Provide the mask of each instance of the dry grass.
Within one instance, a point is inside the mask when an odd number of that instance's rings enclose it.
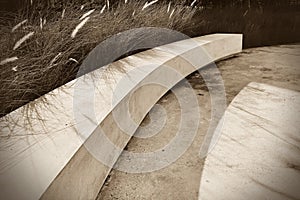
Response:
[[[156,2],[144,9],[145,1],[110,1],[100,1],[86,0],[84,5],[80,0],[61,1],[57,0],[34,0],[32,6],[28,0],[23,10],[16,14],[6,15],[6,18],[0,17],[0,41],[1,45],[0,52],[0,117],[75,78],[79,67],[84,58],[97,44],[111,36],[120,32],[134,28],[143,27],[162,27],[176,30],[192,37],[217,32],[244,33],[245,47],[276,44],[299,41],[298,37],[300,17],[299,13],[296,9],[292,12],[270,10],[261,8],[239,8],[228,6],[221,9],[214,8],[192,7],[188,6],[192,1],[187,4],[169,5],[169,1],[162,1]],[[96,10],[89,14],[84,23],[80,19],[83,15],[93,9]],[[14,27],[21,22],[24,22],[18,27]],[[30,37],[24,37],[30,33]],[[75,27],[79,29],[74,32]]]
[[[167,12],[167,5],[152,5],[142,11],[143,3],[132,2],[127,4],[122,3],[101,13],[100,12],[103,6],[93,4],[87,5],[81,11],[80,7],[73,4],[68,5],[58,12],[46,11],[45,16],[37,17],[33,16],[38,16],[34,11],[29,15],[25,12],[18,16],[11,25],[0,27],[0,42],[3,46],[0,50],[0,61],[13,57],[19,58],[12,62],[8,62],[0,66],[0,90],[1,96],[0,103],[0,115],[4,115],[34,99],[75,78],[80,64],[87,54],[99,43],[109,37],[122,31],[139,27],[164,27],[183,31],[195,13],[192,8],[186,8],[182,6],[177,6],[172,17]],[[75,36],[74,31],[75,27],[81,22],[80,18],[85,13],[92,9],[97,9],[89,17],[85,24],[80,28]],[[29,33],[35,33],[24,41],[14,50],[14,47],[18,41]],[[11,33],[14,25],[26,19],[29,21]],[[71,37],[73,31],[73,37]]]

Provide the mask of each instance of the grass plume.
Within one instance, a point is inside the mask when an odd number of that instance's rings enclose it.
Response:
[[[14,56],[16,57],[7,58],[1,61],[0,64],[0,65],[4,65],[8,63],[13,62],[19,59],[17,58],[19,57]]]
[[[13,48],[13,50],[15,50],[21,46],[24,42],[34,35],[34,32],[33,31],[29,33],[22,37],[21,39],[16,42]]]
[[[150,2],[151,3],[146,2],[142,9],[143,10],[152,5],[158,2],[158,0],[154,0]]]
[[[146,27],[159,27],[173,29],[192,37],[218,32],[235,33],[243,33],[245,47],[279,44],[299,41],[300,24],[299,5],[288,6],[289,12],[281,5],[273,8],[259,5],[253,7],[253,0],[250,5],[245,1],[235,1],[222,6],[203,4],[199,1],[186,0],[176,1],[163,0],[146,2],[145,0],[138,1],[108,0],[97,1],[91,0],[68,0],[64,1],[56,0],[25,0],[24,7],[16,13],[0,16],[0,41],[1,45],[0,52],[0,116],[4,115],[75,78],[80,65],[89,52],[101,42],[113,35],[133,28]],[[244,7],[236,4],[241,2],[247,3]],[[271,1],[270,5],[275,6]],[[224,0],[219,3],[224,4]]]
[[[91,9],[93,10],[90,10],[81,16],[80,20],[82,20],[89,16],[90,15],[95,11],[95,9]]]
[[[12,33],[24,24],[29,20],[26,19],[22,21],[13,27],[11,31]]]
[[[87,22],[90,18],[91,17],[86,17],[84,20],[79,23],[73,31],[71,35],[72,38],[76,38],[75,37],[78,32]]]

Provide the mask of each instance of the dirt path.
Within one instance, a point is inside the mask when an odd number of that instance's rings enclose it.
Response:
[[[210,119],[211,106],[210,105],[210,95],[199,73],[194,73],[187,78],[196,94],[200,107],[200,125],[195,138],[192,144],[178,160],[165,168],[148,173],[131,174],[113,169],[104,186],[99,193],[98,200],[103,199],[148,199],[163,200],[167,199],[184,200],[198,199],[198,192],[202,168],[204,160],[199,158],[199,150],[208,127]],[[246,50],[232,58],[218,62],[217,65],[222,75],[226,91],[227,99],[227,104],[235,97],[244,86],[253,81],[290,89],[300,91],[300,45],[282,45],[284,46],[266,47]],[[126,150],[134,152],[150,152],[165,147],[175,135],[178,129],[181,114],[181,110],[178,102],[174,94],[169,91],[157,104],[161,106],[165,109],[165,115],[160,112],[155,106],[151,112],[152,120],[147,116],[143,122],[142,127],[136,134],[141,134],[141,129],[145,135],[160,125],[162,121],[166,121],[166,123],[159,133],[150,138],[144,139],[133,137]],[[180,82],[174,89],[175,92],[185,92],[190,90]],[[211,73],[211,69],[207,67],[200,73]],[[188,98],[184,102],[189,103]],[[121,158],[118,162],[122,162]]]

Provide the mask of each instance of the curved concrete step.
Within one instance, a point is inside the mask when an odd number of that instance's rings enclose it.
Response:
[[[299,117],[300,109],[300,93],[290,90],[274,87],[269,85],[252,82],[241,91],[234,99],[225,112],[223,126],[219,127],[221,131],[220,137],[214,139],[218,140],[215,146],[211,146],[211,151],[206,158],[201,180],[199,194],[199,199],[204,200],[221,200],[229,199],[233,200],[248,199],[262,200],[267,199],[277,200],[284,199],[300,199],[300,190],[299,192],[300,178],[299,170],[300,162],[300,121]]]
[[[45,199],[94,199],[102,185],[111,168],[141,121],[154,104],[172,87],[190,73],[214,61],[241,51],[242,47],[242,36],[238,34],[215,34],[182,41],[156,48],[128,57],[85,75],[55,90],[26,106],[21,108],[1,119],[0,184],[0,197],[6,199],[36,199],[41,197]],[[134,122],[130,121],[130,116]]]

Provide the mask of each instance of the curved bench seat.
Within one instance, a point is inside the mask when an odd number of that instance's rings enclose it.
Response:
[[[300,93],[295,91],[279,88],[272,86],[253,82],[244,88],[234,99],[227,109],[224,116],[224,122],[221,128],[221,135],[216,144],[206,158],[202,174],[199,193],[199,200],[222,200],[229,199],[233,200],[248,199],[255,199],[259,200],[268,199],[276,200],[285,199],[300,199],[300,193],[299,189],[300,181],[299,167],[300,159],[300,122],[299,118],[300,108]]]
[[[171,88],[186,76],[198,69],[210,63],[230,55],[240,52],[242,48],[242,34],[215,34],[177,42],[159,47],[127,57],[83,76],[49,93],[25,106],[20,108],[1,119],[0,164],[0,199],[95,199],[109,172],[112,168],[98,161],[88,147],[99,144],[94,142],[99,140],[98,135],[100,129],[105,132],[113,144],[119,147],[119,151],[104,150],[103,154],[107,155],[108,162],[114,163],[140,123],[146,114],[159,99]],[[114,121],[113,110],[122,115],[119,111],[130,103],[130,113],[137,126],[131,128],[125,135]],[[166,87],[160,87],[150,82],[159,79],[166,80]],[[89,109],[85,112],[84,108],[92,107],[94,119],[89,119]],[[165,67],[178,73],[173,76],[168,76],[169,71]],[[206,55],[202,56],[198,53],[204,51]],[[93,99],[89,98],[91,93],[92,88]],[[148,86],[141,87],[144,83]]]

